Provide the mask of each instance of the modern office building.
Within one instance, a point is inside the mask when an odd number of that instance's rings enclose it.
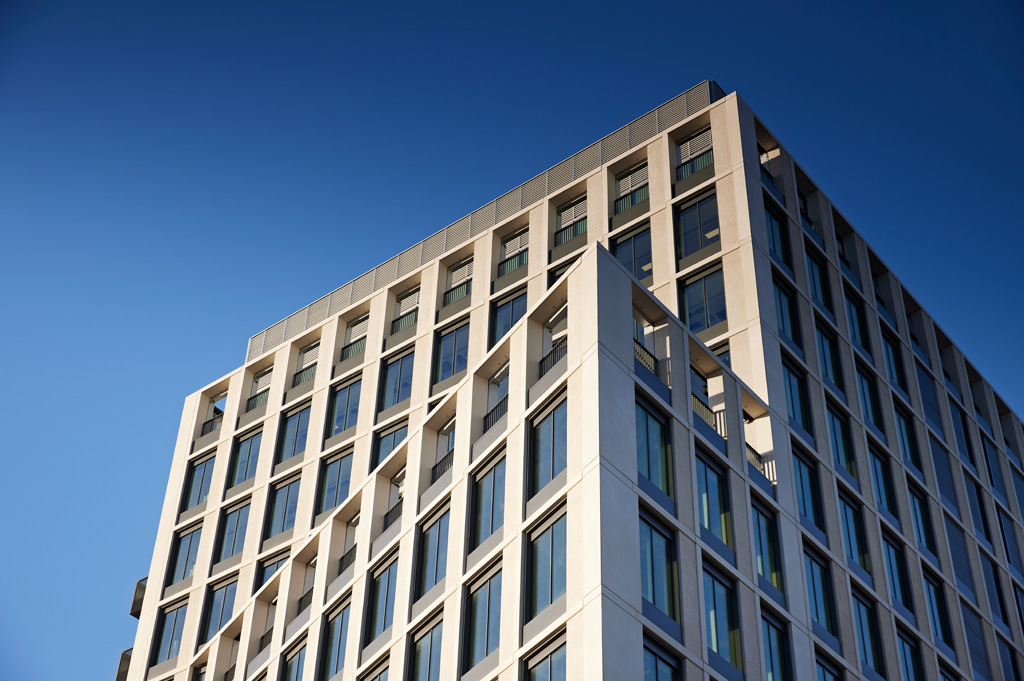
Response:
[[[347,681],[768,680],[775,681],[1020,679],[1022,664],[1024,437],[1021,422],[738,95],[704,82],[251,338],[243,365],[185,400],[149,574],[137,587],[131,613],[140,619],[134,649],[123,654],[119,678],[135,681]]]

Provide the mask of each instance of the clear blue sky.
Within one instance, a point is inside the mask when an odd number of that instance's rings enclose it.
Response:
[[[119,652],[133,644],[136,623],[127,613],[135,581],[147,573],[183,397],[242,363],[248,337],[707,77],[742,95],[1017,412],[1024,412],[1020,262],[1024,244],[1019,198],[1024,181],[1024,11],[1020,3],[880,3],[753,4],[725,9],[726,3],[569,3],[444,4],[6,0],[0,4],[0,345],[7,368],[0,408],[4,436],[5,554],[0,569],[0,679],[31,679],[113,679]]]

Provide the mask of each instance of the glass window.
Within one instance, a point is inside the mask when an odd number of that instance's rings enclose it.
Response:
[[[698,500],[700,525],[728,546],[732,547],[731,524],[728,500],[727,476],[710,465],[699,457],[696,462],[697,470]]]
[[[718,655],[738,669],[742,669],[740,635],[733,585],[704,569],[703,575],[707,638],[709,651]]]
[[[809,434],[811,429],[809,405],[804,373],[784,362],[783,369],[786,394],[788,415],[791,423],[798,426]]]
[[[832,668],[825,665],[819,661],[816,663],[817,681],[841,681],[839,676]]]
[[[920,455],[915,431],[912,419],[902,410],[898,408],[894,411],[895,419],[895,423],[899,447],[904,461],[909,463],[919,470],[921,469]]]
[[[434,383],[441,382],[466,370],[468,360],[469,324],[465,324],[456,329],[446,332],[439,338],[434,375]]]
[[[386,365],[383,380],[379,411],[383,411],[400,403],[410,398],[411,394],[412,377],[414,361],[414,353],[410,353],[399,358],[393,359]]]
[[[440,517],[422,530],[421,554],[420,558],[419,581],[420,595],[426,594],[431,588],[444,579],[446,572],[449,518],[449,511],[446,510]]]
[[[822,374],[832,385],[843,391],[844,384],[841,365],[836,338],[831,332],[825,330],[820,325],[816,327],[816,339],[820,358]]]
[[[901,605],[910,612],[914,611],[905,555],[900,544],[886,537],[883,541],[883,548],[885,556],[889,586],[893,603]]]
[[[800,514],[814,525],[821,528],[823,520],[821,510],[820,493],[816,465],[809,463],[801,457],[795,455],[793,458],[797,492],[798,507]]]
[[[229,488],[255,476],[262,436],[262,432],[258,432],[238,441],[235,451],[234,463]]]
[[[281,681],[302,681],[305,653],[305,645],[285,660],[281,675]]]
[[[805,552],[804,559],[808,597],[811,619],[832,635],[837,633],[833,602],[833,590],[830,570],[828,564]]]
[[[310,408],[308,407],[288,415],[281,430],[281,436],[278,444],[276,462],[279,463],[295,456],[303,454],[305,450],[308,427]]]
[[[357,425],[358,410],[361,387],[361,380],[354,383],[336,388],[332,394],[330,410],[331,418],[330,422],[331,426],[330,436],[335,436]]]
[[[755,549],[755,566],[758,574],[766,579],[777,589],[782,589],[782,580],[779,561],[776,523],[774,514],[767,513],[757,506],[752,506],[752,515]]]
[[[637,457],[639,474],[651,482],[669,497],[673,497],[671,457],[668,428],[659,416],[638,402],[635,406],[636,426]]]
[[[802,346],[799,335],[799,316],[794,295],[788,290],[775,281],[774,286],[775,304],[777,316],[778,333],[799,347]]]
[[[827,265],[817,257],[810,254],[807,254],[807,263],[809,278],[809,288],[812,299],[829,312],[833,312],[832,300],[829,280],[828,275]]]
[[[699,333],[718,324],[727,320],[724,287],[724,276],[722,270],[717,270],[698,279],[686,282],[683,286],[683,321],[692,332]]]
[[[323,642],[324,649],[323,656],[323,679],[331,679],[344,669],[349,621],[349,608],[347,604],[342,610],[329,618],[325,627]]]
[[[935,555],[935,541],[930,514],[928,507],[927,501],[923,494],[911,489],[909,494],[912,513],[914,518],[915,536],[919,545]]]
[[[873,374],[858,366],[856,373],[862,410],[866,421],[877,429],[879,433],[883,432],[884,426],[879,397]]]
[[[903,681],[918,681],[924,679],[922,669],[920,656],[917,643],[907,636],[902,633],[898,635],[898,645],[900,660],[901,673]]]
[[[477,547],[503,525],[504,511],[505,459],[503,458],[492,467],[477,477],[474,492],[475,510],[472,534],[474,542],[473,547]]]
[[[956,492],[952,469],[947,452],[941,446],[934,437],[928,437],[937,481],[940,494],[945,501],[957,512],[959,518],[959,507],[957,501]]]
[[[210,592],[202,630],[202,643],[211,640],[214,634],[222,628],[231,619],[237,584],[237,580],[210,589]]]
[[[522,317],[525,313],[527,305],[527,295],[525,291],[523,293],[513,298],[496,303],[494,309],[491,333],[492,345],[498,342]]]
[[[193,575],[201,537],[201,527],[195,529],[178,533],[173,547],[171,564],[172,568],[167,580],[168,585],[176,583]]]
[[[352,453],[332,459],[323,464],[318,494],[317,513],[321,514],[337,506],[347,498],[351,479]]]
[[[987,437],[981,436],[984,451],[987,471],[992,484],[992,490],[995,496],[1006,502],[1007,496],[1005,484],[1000,463],[1000,454],[993,443]]]
[[[854,478],[858,478],[855,455],[852,444],[848,418],[834,409],[830,406],[827,410],[827,426],[834,459],[837,464]]]
[[[788,645],[784,629],[775,621],[766,617],[762,617],[762,635],[764,652],[765,674],[765,681],[782,681],[789,676],[786,669],[788,658]]]
[[[642,281],[653,276],[652,265],[651,238],[649,228],[629,236],[617,239],[612,242],[612,251],[621,264],[637,279]]]
[[[949,404],[950,414],[960,458],[972,467],[976,467],[976,463],[972,445],[968,436],[969,426],[966,414],[956,406],[951,398]]]
[[[1001,534],[1009,565],[1019,573],[1022,572],[1022,568],[1020,555],[1013,522],[1009,516],[1000,508],[997,507],[997,515],[1000,527]]]
[[[850,333],[852,342],[866,353],[870,355],[870,345],[869,332],[863,306],[861,302],[848,295],[846,297],[846,305],[849,321]]]
[[[564,594],[566,587],[566,517],[564,515],[531,539],[529,548],[530,562],[530,593],[529,618],[531,619]]]
[[[884,666],[882,658],[882,652],[879,641],[878,628],[874,605],[868,600],[859,596],[854,596],[853,602],[854,608],[854,622],[857,633],[858,650],[861,663],[864,667],[884,676]]]
[[[567,402],[564,400],[538,422],[534,423],[530,488],[532,497],[566,468],[567,430]]]
[[[217,558],[216,563],[242,552],[250,505],[246,505],[226,512],[221,527],[220,541],[218,543],[219,547],[215,554]]]
[[[368,677],[360,681],[388,681],[389,670],[386,668],[378,672],[376,670]]]
[[[772,255],[789,268],[792,268],[792,261],[788,234],[788,230],[785,218],[782,218],[766,207],[765,214],[769,244],[769,250]]]
[[[720,231],[716,196],[712,195],[695,203],[680,208],[677,212],[677,260],[698,252],[704,248],[720,240]]]
[[[640,553],[642,598],[675,621],[679,620],[676,586],[678,579],[678,568],[675,547],[671,532],[641,517],[639,521],[640,537]]]
[[[564,644],[552,652],[531,665],[529,669],[529,681],[566,681],[566,649]]]
[[[921,393],[923,408],[927,422],[940,434],[944,433],[942,425],[935,385],[928,370],[918,362],[915,363],[918,381]]]
[[[951,648],[953,644],[953,636],[943,588],[940,581],[933,577],[927,575],[924,580],[925,594],[928,607],[932,633],[937,643],[942,643]]]
[[[502,573],[499,571],[471,591],[468,618],[466,652],[466,668],[470,669],[496,650],[498,646],[500,637],[501,593]]]
[[[415,641],[413,660],[412,678],[416,681],[438,681],[440,674],[440,662],[442,646],[442,638],[443,622],[439,622]]]
[[[391,626],[393,617],[397,569],[397,560],[394,560],[386,567],[375,575],[371,585],[371,592],[368,601],[369,606],[367,636],[369,642],[374,640]]]
[[[903,362],[901,350],[898,342],[888,335],[883,333],[882,339],[888,376],[890,383],[899,388],[904,394],[908,392],[907,380]]]
[[[261,587],[288,561],[288,554],[286,554],[266,559],[260,562],[257,569],[257,576],[254,591],[258,590]]]
[[[847,559],[867,572],[870,572],[870,562],[865,535],[862,513],[859,505],[844,498],[840,498],[841,523],[843,527],[844,543]]]
[[[1008,625],[1008,618],[999,570],[994,562],[982,553],[980,561],[991,611],[996,621]]]
[[[408,430],[407,423],[400,426],[378,434],[376,445],[372,462],[372,468],[376,468],[379,463],[385,460],[406,437]]]
[[[673,657],[652,645],[644,645],[644,681],[680,681],[679,661]]]
[[[183,604],[162,609],[158,615],[152,657],[151,666],[176,658],[180,651],[183,627],[187,610],[187,604]]]
[[[187,510],[207,501],[213,470],[214,458],[211,457],[202,461],[195,462],[190,465],[186,481],[183,510]]]
[[[970,476],[965,476],[965,487],[971,510],[973,523],[976,536],[991,545],[992,541],[990,527],[983,505],[982,494],[980,486]]]
[[[276,485],[272,488],[267,516],[267,524],[265,532],[265,538],[269,538],[290,529],[294,526],[300,483],[300,478],[292,481]]]
[[[871,458],[876,499],[880,509],[887,511],[893,518],[898,518],[898,509],[892,477],[892,470],[888,457],[872,450]]]

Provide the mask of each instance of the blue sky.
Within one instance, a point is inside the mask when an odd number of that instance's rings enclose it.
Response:
[[[183,397],[242,363],[248,337],[707,77],[739,92],[1016,411],[1024,412],[1024,363],[1015,348],[1022,336],[1020,266],[1024,232],[1017,204],[1024,179],[1024,9],[1018,2],[988,3],[981,7],[945,2],[818,4],[633,3],[418,4],[10,0],[0,3],[0,345],[8,367],[0,407],[4,438],[8,557],[0,565],[0,678],[60,679],[73,664],[80,679],[112,679],[120,651],[133,645],[135,622],[127,613],[134,583],[147,571]]]

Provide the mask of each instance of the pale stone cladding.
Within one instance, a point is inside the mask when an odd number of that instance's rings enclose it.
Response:
[[[551,651],[564,650],[568,679],[644,679],[645,650],[678,665],[678,678],[761,679],[778,659],[784,679],[817,679],[819,663],[842,678],[898,678],[904,668],[918,668],[920,678],[1012,678],[1022,637],[1017,605],[1024,596],[1019,547],[1024,484],[1021,423],[740,99],[706,83],[661,107],[679,119],[647,115],[598,143],[598,157],[583,151],[556,183],[561,164],[547,171],[540,199],[534,180],[447,229],[358,279],[251,339],[246,364],[186,399],[146,589],[138,589],[136,653],[122,659],[126,679],[280,679],[302,667],[302,679],[412,678],[417,639],[441,622],[440,679],[524,679]],[[676,613],[670,617],[642,597],[639,526],[644,522],[671,537]],[[565,594],[531,616],[533,541],[565,515]],[[498,649],[476,664],[467,662],[470,591],[501,570]],[[671,449],[666,495],[638,472],[637,403],[663,419]],[[565,400],[565,468],[540,489],[530,481],[539,421]],[[476,547],[479,478],[504,458],[504,523]],[[446,575],[424,594],[419,583],[428,527],[447,510]],[[735,647],[725,656],[710,632],[708,574],[729,589]],[[375,576],[396,564],[391,625],[376,637],[369,632]],[[336,674],[323,669],[325,627],[344,605],[349,608],[344,663]],[[816,619],[807,555],[826,566],[828,626]],[[351,481],[334,506],[323,503],[328,464],[347,456]],[[708,469],[721,481],[725,521],[701,523]],[[216,633],[206,631],[216,588],[235,580],[234,604]],[[713,196],[718,224],[702,225],[694,246],[682,214]],[[724,303],[706,293],[701,324],[689,286],[720,270]],[[248,522],[238,551],[226,556],[224,534],[232,511],[248,504]],[[304,448],[284,459],[289,419],[308,407]],[[444,338],[465,325],[465,363],[443,369]],[[358,379],[361,391],[352,415],[334,422],[333,396]],[[177,655],[159,654],[168,611],[182,614]],[[179,574],[178,539],[201,527],[187,577]],[[263,434],[253,469],[239,473],[239,449],[255,433]],[[771,521],[772,575],[766,577],[764,547],[754,508]],[[269,505],[278,489],[294,494],[281,532]],[[411,355],[409,374],[389,384],[388,364]],[[205,501],[188,498],[204,460]],[[637,248],[649,233],[650,260],[622,253]],[[261,565],[286,559],[262,587]],[[812,472],[815,500],[810,511],[806,475],[796,462]],[[865,631],[879,657],[865,662]],[[951,626],[936,633],[938,606]],[[382,441],[396,446],[380,458]]]

